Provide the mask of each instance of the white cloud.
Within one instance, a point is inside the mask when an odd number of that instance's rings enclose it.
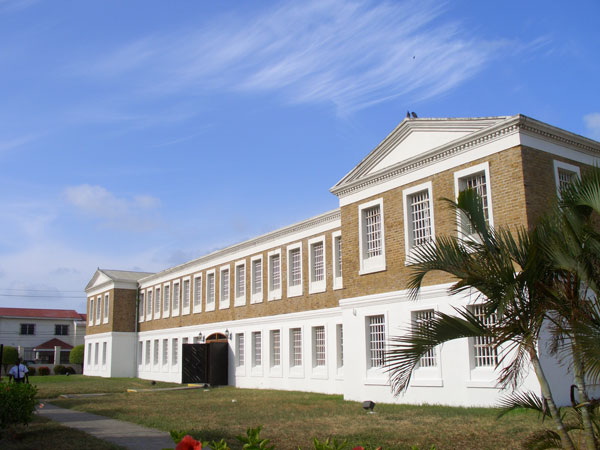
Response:
[[[160,205],[160,199],[147,195],[138,195],[131,198],[118,197],[103,187],[85,184],[67,187],[64,192],[68,202],[87,215],[100,219],[103,225],[108,227],[132,231],[148,231],[157,227],[157,220],[152,214]]]
[[[159,95],[176,92],[192,94],[199,91],[216,88],[247,92],[275,91],[292,103],[327,103],[335,105],[341,113],[350,112],[395,97],[407,95],[412,101],[445,92],[476,74],[494,58],[501,47],[509,47],[505,41],[487,42],[474,40],[458,23],[441,25],[437,23],[444,12],[438,1],[410,1],[382,3],[364,1],[314,0],[310,2],[288,2],[276,8],[256,13],[251,17],[222,16],[200,30],[183,30],[169,35],[147,36],[126,44],[93,63],[86,63],[87,74],[107,78],[133,73],[145,91]]]
[[[584,122],[590,136],[594,139],[600,140],[600,113],[591,113],[584,116]]]
[[[35,140],[37,136],[30,135],[27,135],[18,137],[4,140],[0,140],[0,152],[4,152],[10,150],[21,147]]]

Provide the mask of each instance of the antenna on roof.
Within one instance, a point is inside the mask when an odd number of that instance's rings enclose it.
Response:
[[[413,118],[418,118],[417,114],[415,112],[411,112],[412,119]]]

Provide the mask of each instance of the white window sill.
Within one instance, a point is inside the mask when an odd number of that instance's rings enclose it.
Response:
[[[251,376],[256,377],[262,377],[263,375],[262,365],[260,366],[256,366],[252,367],[251,374]]]
[[[329,379],[326,366],[320,366],[318,367],[314,367],[312,371],[311,378],[314,379]]]
[[[234,307],[246,306],[246,300],[245,296],[243,297],[237,297],[234,302]]]
[[[494,388],[494,389],[498,388],[498,382],[495,378],[494,380],[472,380],[466,381],[465,386],[469,388]]]
[[[104,321],[101,323],[106,324],[108,323],[108,319],[104,319],[106,320],[102,320]]]
[[[225,309],[229,309],[230,307],[230,302],[229,300],[226,302],[220,303],[219,305],[219,309],[221,310]]]
[[[213,303],[208,303],[206,306],[206,310],[207,312],[214,311],[215,311],[215,304]]]
[[[180,315],[179,309],[175,309],[177,310],[173,310],[172,313],[172,317],[175,317]]]
[[[193,314],[197,314],[202,312],[202,309],[200,305],[195,305],[197,306],[194,306],[193,310]]]
[[[336,290],[343,289],[343,281],[341,277],[336,277],[338,278],[334,278],[333,285],[333,290]]]
[[[302,285],[298,285],[300,286],[288,286],[287,295],[288,298],[294,297],[298,297],[303,295],[303,292]]]
[[[168,318],[170,317],[170,313],[163,313],[162,319],[163,318]]]
[[[282,298],[282,294],[281,289],[276,289],[278,290],[269,291],[268,297],[268,301],[280,300]]]
[[[371,267],[367,268],[361,268],[359,271],[359,275],[363,275],[380,272],[385,271],[387,270],[386,265],[382,265],[384,266]]]
[[[160,319],[160,314],[156,315],[154,315],[153,319],[156,320]]]
[[[271,377],[281,378],[283,376],[281,367],[280,365],[278,366],[271,367],[269,375]]]
[[[295,366],[290,368],[288,376],[290,378],[304,378],[304,373],[303,366]]]
[[[183,315],[188,315],[190,314],[190,310],[188,307],[187,309],[183,309],[182,314]]]
[[[309,285],[309,294],[321,293],[326,291],[326,282],[324,279],[323,281],[315,282],[311,282]]]
[[[253,294],[251,298],[251,304],[263,303],[263,297],[262,293],[258,294]]]

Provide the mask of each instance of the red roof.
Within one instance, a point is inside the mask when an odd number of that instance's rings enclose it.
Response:
[[[60,346],[62,351],[63,350],[69,350],[73,348],[72,346],[56,338],[54,338],[44,343],[39,345],[34,348],[34,351],[43,350],[54,350],[55,345],[56,346]]]
[[[58,319],[63,319],[86,320],[86,315],[78,313],[74,310],[46,309],[13,308],[4,308],[0,307],[0,316],[11,317],[45,318]]]

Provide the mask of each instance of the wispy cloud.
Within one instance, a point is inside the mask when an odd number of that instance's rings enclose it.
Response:
[[[40,0],[0,0],[0,14],[13,12],[25,9],[37,3]]]
[[[100,219],[103,226],[130,231],[148,231],[156,228],[159,221],[152,215],[160,205],[160,199],[147,195],[139,195],[128,198],[117,196],[101,186],[84,185],[70,186],[65,189],[65,195],[68,202],[87,215]]]
[[[35,140],[37,136],[31,135],[27,135],[23,136],[17,137],[4,140],[0,140],[0,153],[18,148],[23,146]]]
[[[294,103],[323,103],[335,105],[341,113],[350,112],[396,97],[405,95],[414,100],[433,96],[447,91],[475,75],[486,66],[507,43],[502,41],[490,42],[475,39],[458,23],[438,23],[444,12],[443,3],[430,1],[410,1],[382,3],[366,1],[314,0],[310,2],[290,2],[248,17],[224,16],[199,30],[179,31],[173,34],[146,36],[128,43],[86,66],[87,73],[96,77],[118,77],[131,73],[144,91],[159,95],[185,92],[190,94],[216,88],[253,93],[266,91],[279,93],[285,100]]]
[[[590,136],[594,139],[600,140],[600,113],[591,113],[584,116],[584,121],[586,128],[588,131]]]

